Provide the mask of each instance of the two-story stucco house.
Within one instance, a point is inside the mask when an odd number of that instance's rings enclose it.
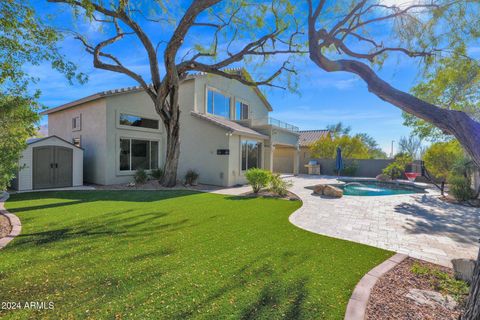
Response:
[[[199,174],[201,183],[223,186],[230,186],[246,183],[244,173],[249,168],[258,167],[284,173],[297,173],[299,165],[299,137],[298,128],[270,118],[269,113],[273,109],[259,89],[244,85],[237,81],[210,74],[199,73],[194,75],[190,75],[181,83],[179,101],[181,113],[180,118],[180,151],[178,176],[181,180],[188,169],[195,169]],[[48,115],[48,133],[70,141],[84,149],[84,178],[86,182],[104,185],[131,182],[137,168],[151,169],[162,167],[165,155],[166,135],[163,124],[154,109],[153,104],[147,94],[141,88],[136,87],[98,93],[45,111],[41,114]]]

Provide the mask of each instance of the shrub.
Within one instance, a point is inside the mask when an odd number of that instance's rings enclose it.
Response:
[[[143,184],[148,180],[148,176],[146,171],[143,169],[141,168],[137,170],[134,175],[134,180],[136,184]]]
[[[258,193],[261,189],[267,186],[270,180],[272,175],[269,171],[257,168],[253,168],[246,171],[245,175],[248,182],[252,187],[254,193]]]
[[[353,162],[349,164],[341,171],[342,175],[347,176],[354,177],[359,167],[358,163],[355,161],[353,161]]]
[[[289,188],[293,185],[291,181],[288,181],[281,178],[279,174],[274,174],[270,176],[269,186],[269,190],[274,193],[282,197],[287,195],[288,193],[288,188]]]
[[[185,184],[188,185],[194,185],[196,182],[199,176],[199,175],[195,170],[191,169],[190,170],[189,169],[185,175]]]
[[[163,169],[159,168],[157,169],[155,169],[151,170],[151,175],[153,178],[158,180],[162,178],[164,171],[163,173]]]
[[[474,198],[474,192],[471,188],[469,179],[463,176],[459,176],[451,175],[448,180],[449,184],[449,190],[450,192],[455,198],[456,199],[460,201],[464,201],[469,200]]]
[[[400,153],[395,156],[394,160],[395,161],[391,163],[385,168],[382,171],[383,174],[391,177],[391,179],[398,179],[402,177],[407,165],[413,161],[412,157],[406,154]]]

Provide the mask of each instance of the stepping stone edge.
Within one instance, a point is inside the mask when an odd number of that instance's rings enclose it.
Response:
[[[407,258],[408,255],[398,253],[372,269],[360,280],[356,286],[348,303],[344,319],[347,320],[365,320],[367,308],[371,292],[379,278],[392,269]]]
[[[5,201],[9,198],[9,194],[7,192],[3,192],[3,193],[4,194],[0,193],[0,215],[4,216],[8,219],[11,226],[11,230],[9,234],[3,238],[0,239],[0,249],[3,249],[9,243],[17,236],[21,233],[21,229],[22,227],[20,219],[15,215],[11,213],[6,210],[4,205]]]

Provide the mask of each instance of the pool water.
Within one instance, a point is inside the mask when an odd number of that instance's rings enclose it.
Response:
[[[394,185],[390,186],[383,184],[379,184],[371,182],[365,183],[355,183],[348,183],[345,185],[339,187],[343,189],[344,195],[361,196],[376,196],[391,195],[408,194],[412,194],[422,192],[406,186],[400,186]]]

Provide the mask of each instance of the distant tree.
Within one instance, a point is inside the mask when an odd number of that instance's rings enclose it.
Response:
[[[349,135],[351,131],[351,126],[347,126],[342,123],[343,122],[339,122],[335,124],[327,125],[326,129],[330,131],[334,136],[341,135]]]
[[[370,158],[375,159],[385,159],[388,157],[386,153],[380,148],[376,140],[372,137],[365,133],[361,133],[356,135],[358,137],[366,144]]]
[[[336,152],[337,146],[341,148],[343,157],[349,159],[366,159],[370,158],[369,151],[367,146],[360,137],[354,136],[343,135],[341,136],[325,136],[320,139],[311,145],[310,150],[313,157],[328,159],[332,159],[336,157]]]
[[[398,144],[399,144],[399,148],[400,152],[405,153],[409,155],[414,159],[420,159],[423,153],[422,140],[417,137],[413,135],[408,136],[410,137],[401,137]]]
[[[78,34],[76,38],[80,40],[87,52],[93,56],[93,63],[96,68],[123,74],[136,81],[148,95],[165,128],[167,138],[164,171],[161,182],[164,186],[171,187],[177,184],[177,172],[180,149],[180,125],[179,90],[181,81],[185,79],[189,72],[198,71],[222,76],[229,79],[233,79],[250,86],[280,86],[273,83],[282,73],[293,73],[288,58],[267,75],[255,75],[255,79],[246,73],[229,72],[226,68],[247,60],[251,65],[268,63],[273,55],[302,52],[294,41],[299,34],[295,20],[292,16],[293,7],[287,0],[277,0],[270,3],[244,0],[232,1],[210,0],[194,0],[180,5],[175,1],[144,1],[60,0],[47,0],[53,3],[62,3],[73,7],[75,14],[101,24],[104,31],[103,39],[92,42],[84,34]],[[146,78],[135,71],[120,58],[109,51],[111,47],[123,42],[130,46],[135,41],[140,44],[145,52],[143,58],[148,61],[149,73]],[[155,28],[145,28],[146,24],[155,25]],[[160,70],[164,70],[163,77]]]
[[[0,190],[6,189],[18,169],[18,161],[21,153],[26,146],[26,139],[34,135],[36,131],[37,111],[39,107],[37,100],[40,92],[29,93],[28,85],[39,80],[34,75],[27,74],[24,68],[25,65],[38,65],[47,61],[51,63],[52,68],[64,74],[72,82],[75,78],[83,82],[86,77],[80,73],[76,73],[76,68],[74,64],[67,61],[57,48],[57,43],[62,37],[52,28],[45,26],[26,1],[14,0],[5,0],[0,2],[0,151]]]

